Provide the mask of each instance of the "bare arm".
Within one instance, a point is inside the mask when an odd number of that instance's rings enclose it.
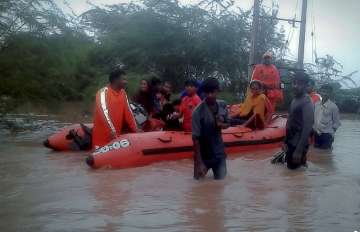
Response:
[[[229,114],[226,103],[224,102],[220,102],[218,106],[219,108],[219,112],[216,119],[217,126],[222,129],[226,129],[231,126],[230,125]]]
[[[194,179],[198,179],[206,175],[207,170],[206,166],[205,166],[201,156],[200,143],[199,139],[201,135],[201,128],[199,112],[195,111],[192,116],[192,135],[194,154]]]
[[[198,139],[194,138],[193,139],[194,158],[194,161],[197,163],[203,163],[201,156],[200,149],[200,143]]]

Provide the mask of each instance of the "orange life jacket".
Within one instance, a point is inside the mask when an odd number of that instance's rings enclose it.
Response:
[[[280,87],[281,83],[280,82],[280,75],[275,65],[269,65],[259,64],[257,65],[256,65],[252,75],[252,80],[256,80],[262,82],[262,83],[265,87],[265,92],[267,97],[271,103],[273,107],[273,111],[275,111],[276,105],[278,102],[282,102],[283,100],[283,92]]]
[[[313,104],[315,105],[316,102],[321,101],[322,97],[321,99],[321,95],[320,95],[314,91],[309,94],[311,98]]]
[[[93,148],[101,147],[105,145],[118,136],[122,134],[125,126],[131,132],[136,132],[137,128],[136,122],[131,111],[128,101],[126,93],[124,90],[117,91],[113,90],[109,85],[99,90],[96,95],[96,102],[93,122],[94,124],[92,136],[92,140]]]

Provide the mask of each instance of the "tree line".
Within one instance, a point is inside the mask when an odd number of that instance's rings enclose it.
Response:
[[[5,0],[0,2],[0,108],[5,111],[25,102],[92,101],[97,89],[106,83],[108,70],[119,61],[128,65],[130,69],[130,80],[136,80],[150,73],[157,75],[163,80],[170,80],[178,91],[187,77],[202,79],[211,76],[217,77],[223,84],[226,95],[231,101],[239,98],[237,93],[243,93],[247,85],[247,75],[252,17],[251,10],[245,10],[235,7],[232,1],[216,1],[206,0],[194,5],[185,5],[176,0],[142,0],[135,2],[105,6],[92,5],[91,9],[76,17],[71,11],[59,8],[54,0]],[[286,44],[284,32],[277,29],[277,21],[267,17],[262,17],[258,45],[259,49],[256,55],[259,61],[263,52],[268,51],[279,54]],[[262,15],[272,15],[267,9],[262,8]],[[133,92],[136,84],[130,83],[130,92]]]

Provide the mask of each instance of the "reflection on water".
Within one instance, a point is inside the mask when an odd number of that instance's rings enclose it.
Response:
[[[360,230],[360,142],[360,122],[353,120],[344,120],[343,125],[338,132],[332,153],[312,149],[309,155],[309,168],[291,172],[281,165],[270,165],[270,159],[275,150],[247,153],[228,161],[229,176],[223,181],[213,181],[211,175],[203,181],[193,181],[192,176],[192,164],[190,160],[160,163],[145,167],[125,170],[91,170],[84,163],[85,153],[58,153],[52,152],[41,146],[41,141],[56,129],[67,124],[45,116],[32,118],[34,125],[11,133],[4,126],[0,131],[0,231],[166,231],[349,231]]]

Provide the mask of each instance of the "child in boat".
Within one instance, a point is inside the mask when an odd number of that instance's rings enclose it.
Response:
[[[162,86],[161,88],[163,91],[164,96],[167,101],[170,102],[171,97],[172,93],[172,86],[171,82],[167,81],[165,81]]]
[[[179,112],[180,110],[181,99],[177,99],[173,101],[173,102],[165,104],[161,113],[161,121],[162,119],[165,123],[164,130],[173,131],[178,131],[182,130],[182,127],[178,118],[173,118],[172,116],[175,112]]]
[[[200,98],[197,94],[197,84],[196,80],[192,79],[190,79],[185,82],[185,87],[187,94],[187,96],[183,97],[180,105],[179,112],[172,115],[171,118],[174,119],[178,119],[182,117],[183,117],[183,128],[185,132],[191,132],[192,114],[192,113],[196,106],[200,104],[201,103],[201,99]]]
[[[245,101],[242,104],[233,106],[231,108],[230,116],[232,125],[243,125],[243,126],[255,129],[264,129],[265,127],[271,119],[273,113],[271,104],[267,97],[263,94],[262,87],[262,82],[254,80],[249,84],[250,91],[248,91]]]

